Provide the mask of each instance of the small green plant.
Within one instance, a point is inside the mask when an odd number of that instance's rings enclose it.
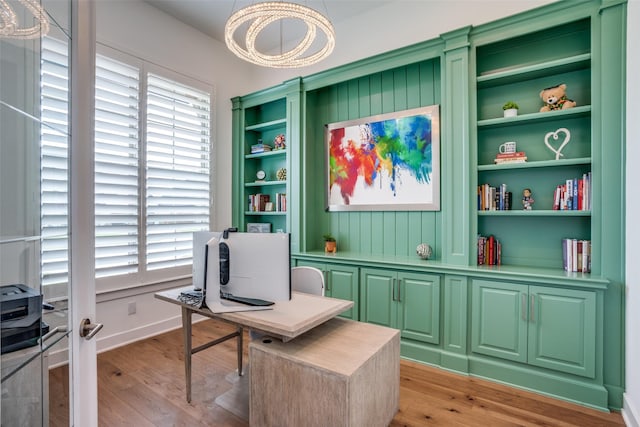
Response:
[[[507,101],[503,106],[503,110],[514,109],[519,109],[519,107],[516,103],[512,101]]]
[[[337,240],[330,234],[328,233],[323,235],[323,240],[327,242],[334,242]]]

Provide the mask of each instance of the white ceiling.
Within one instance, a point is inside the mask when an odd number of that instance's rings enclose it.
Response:
[[[184,23],[225,44],[224,33],[225,23],[234,11],[258,2],[249,0],[143,0],[148,4],[154,6]],[[390,1],[370,0],[306,0],[293,2],[312,8],[326,16],[334,26],[342,20],[348,19],[381,6]],[[282,34],[277,24],[272,24],[260,35],[257,46],[261,49],[270,50],[280,45],[281,37],[285,43],[301,36],[303,28],[295,23],[284,21]]]

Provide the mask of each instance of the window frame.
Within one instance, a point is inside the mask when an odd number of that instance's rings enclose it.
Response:
[[[98,42],[96,46],[96,55],[101,55],[114,60],[137,68],[139,73],[138,138],[138,216],[137,221],[138,243],[138,267],[137,272],[104,277],[96,278],[96,292],[100,294],[155,285],[168,282],[183,281],[191,277],[192,273],[191,264],[148,271],[146,267],[146,191],[147,97],[147,75],[151,73],[175,82],[209,94],[209,203],[208,210],[210,231],[214,222],[215,187],[214,182],[216,154],[216,143],[214,130],[216,125],[216,96],[215,87],[198,79],[153,63],[137,56]],[[49,288],[46,294],[58,295],[57,288],[61,284],[53,284],[42,287]],[[95,211],[91,213],[95,216]]]

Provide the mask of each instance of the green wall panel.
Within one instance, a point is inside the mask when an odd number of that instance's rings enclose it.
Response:
[[[322,244],[321,235],[329,231],[337,237],[339,251],[381,255],[412,255],[420,242],[429,242],[438,255],[440,235],[437,228],[440,212],[325,212],[325,197],[326,175],[324,164],[326,157],[324,142],[324,126],[329,123],[349,120],[440,103],[440,74],[439,59],[434,59],[366,76],[313,91],[306,96],[314,102],[307,102],[306,109],[307,137],[304,164],[306,168],[305,191],[307,195],[305,206],[306,226],[303,250],[319,250]]]

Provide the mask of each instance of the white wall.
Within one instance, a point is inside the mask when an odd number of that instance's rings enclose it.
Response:
[[[635,427],[640,426],[640,364],[640,337],[636,328],[640,323],[640,266],[638,262],[640,256],[640,226],[635,215],[640,211],[640,199],[636,197],[627,197],[626,204],[626,320],[626,391],[624,395],[623,416],[627,425]],[[626,188],[628,194],[638,194],[637,186],[640,181],[640,169],[638,165],[640,158],[640,127],[637,120],[640,115],[640,84],[637,77],[640,73],[640,56],[638,52],[637,41],[640,37],[640,1],[632,0],[628,3],[627,36],[627,110],[626,119],[627,123],[626,146]]]

